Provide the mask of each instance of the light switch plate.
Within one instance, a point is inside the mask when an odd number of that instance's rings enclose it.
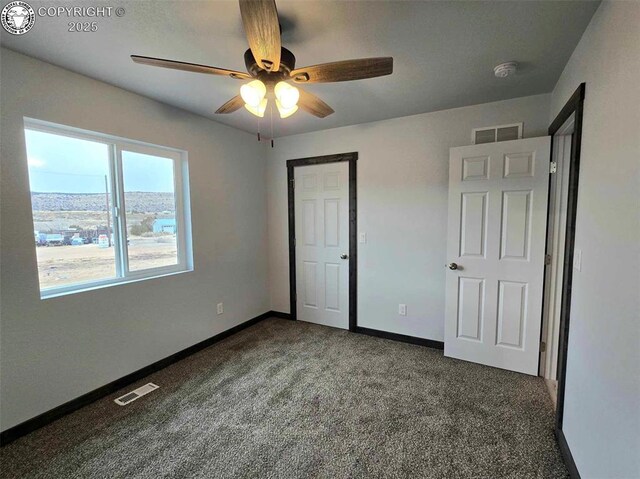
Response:
[[[366,234],[365,232],[361,232],[359,235],[359,243],[363,243],[362,244],[366,243]]]
[[[407,312],[407,309],[406,304],[399,304],[399,308],[398,311],[399,315],[404,316],[406,316]]]
[[[582,251],[578,249],[574,251],[574,259],[573,266],[577,271],[581,271],[582,265]]]

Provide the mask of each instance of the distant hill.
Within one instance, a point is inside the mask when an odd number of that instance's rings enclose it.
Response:
[[[83,194],[61,193],[47,193],[31,192],[32,208],[35,211],[106,211],[105,198],[105,194]],[[160,213],[164,211],[173,211],[175,207],[174,202],[174,197],[172,193],[136,192],[125,193],[125,202],[126,210],[143,213]]]

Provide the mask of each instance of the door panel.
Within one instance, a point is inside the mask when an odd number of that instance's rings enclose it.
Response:
[[[304,285],[303,289],[304,293],[303,298],[303,305],[306,307],[310,307],[317,308],[317,298],[318,294],[317,282],[317,263],[313,262],[305,261],[303,263],[303,275]]]
[[[312,246],[316,245],[316,200],[303,200],[303,213],[304,235],[303,233],[304,244]]]
[[[488,179],[489,163],[489,157],[485,156],[475,157],[463,158],[462,181],[482,180]]]
[[[327,310],[340,312],[340,264],[336,263],[327,263],[325,266],[325,303]]]
[[[339,247],[340,217],[339,212],[340,202],[340,198],[333,198],[331,199],[325,199],[324,204],[324,227],[325,247]]]
[[[496,345],[503,346],[522,348],[522,333],[526,325],[527,284],[518,282],[508,281],[499,281],[498,316],[498,323]]]
[[[470,278],[459,277],[458,304],[458,323],[457,338],[477,341],[481,341],[482,326],[484,311],[484,279]]]
[[[530,198],[533,191],[503,191],[502,202],[501,247],[501,253],[500,258],[504,260],[526,260],[529,255],[529,239],[530,207]]]
[[[341,255],[349,253],[349,166],[347,162],[338,162],[316,165],[294,167],[294,203],[296,236],[296,261],[297,319],[347,329],[349,324],[349,258],[341,259]]]
[[[460,257],[485,257],[485,252],[487,192],[479,192],[477,193],[462,193],[462,200],[461,227],[460,252]]]
[[[450,150],[449,210],[447,247],[449,263],[458,263],[458,269],[447,269],[445,331],[445,355],[533,375],[537,374],[543,281],[550,139],[545,137],[454,148]]]
[[[504,178],[530,177],[534,177],[534,169],[533,171],[534,162],[533,155],[527,151],[523,153],[507,154],[504,155]]]

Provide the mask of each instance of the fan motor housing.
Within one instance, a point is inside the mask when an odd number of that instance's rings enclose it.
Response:
[[[247,49],[244,55],[245,64],[248,72],[254,77],[256,77],[267,83],[275,82],[289,78],[289,74],[295,67],[295,57],[293,53],[284,47],[281,47],[281,51],[280,66],[278,71],[270,72],[259,67],[250,49]]]

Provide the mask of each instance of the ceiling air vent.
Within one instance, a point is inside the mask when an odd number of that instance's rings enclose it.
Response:
[[[152,383],[148,383],[114,400],[115,403],[122,406],[126,405],[147,394],[160,387]]]
[[[480,128],[472,129],[472,138],[473,144],[481,144],[520,139],[522,138],[523,128],[523,123],[517,123],[513,124]]]

